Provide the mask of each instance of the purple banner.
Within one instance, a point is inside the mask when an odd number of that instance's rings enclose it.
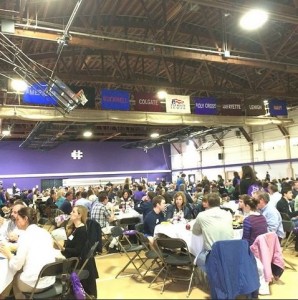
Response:
[[[102,89],[101,92],[101,108],[104,110],[120,110],[129,111],[130,109],[130,95],[128,91],[118,90]]]
[[[195,114],[206,115],[216,115],[217,113],[217,102],[215,98],[194,98],[195,108],[194,107],[194,112]]]
[[[286,116],[288,115],[287,108],[287,102],[283,100],[276,99],[273,99],[269,100],[269,112],[271,116]]]

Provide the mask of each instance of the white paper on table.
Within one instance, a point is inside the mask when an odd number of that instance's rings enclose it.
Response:
[[[54,239],[59,241],[60,240],[67,240],[67,236],[66,233],[65,228],[61,227],[61,228],[54,229],[51,233],[51,234]]]

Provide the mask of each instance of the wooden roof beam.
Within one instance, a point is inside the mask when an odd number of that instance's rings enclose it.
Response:
[[[209,53],[210,52],[201,53],[195,49],[184,50],[174,46],[162,44],[153,44],[156,51],[148,53],[147,48],[143,50],[133,48],[134,44],[139,44],[148,45],[149,43],[145,41],[120,40],[116,41],[111,38],[104,36],[79,36],[79,34],[70,32],[72,36],[69,42],[69,46],[82,47],[93,49],[99,49],[111,51],[124,52],[124,53],[160,57],[160,56],[181,59],[210,62],[227,64],[242,65],[258,68],[263,68],[275,70],[283,72],[294,73],[298,74],[298,65],[282,63],[274,61],[259,60],[247,57],[240,57],[231,55],[229,58],[223,58],[222,55]],[[14,36],[46,40],[51,41],[56,43],[60,35],[56,33],[49,33],[38,31],[39,30],[16,29]],[[100,38],[100,44],[98,41]]]

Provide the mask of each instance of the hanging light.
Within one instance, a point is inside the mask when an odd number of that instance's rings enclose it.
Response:
[[[28,85],[24,80],[20,79],[12,79],[11,81],[11,85],[12,89],[19,93],[22,92],[24,92],[28,87]]]
[[[87,137],[91,137],[93,134],[93,133],[89,128],[87,131],[86,129],[83,133],[83,136],[89,138]]]
[[[9,125],[7,128],[2,130],[2,135],[5,136],[10,136],[11,134],[11,129]]]
[[[160,136],[158,132],[154,132],[150,134],[150,137],[154,139],[158,138]]]
[[[265,24],[268,19],[268,12],[265,11],[261,9],[251,9],[241,17],[240,21],[240,25],[243,29],[248,30],[255,30],[261,27]]]

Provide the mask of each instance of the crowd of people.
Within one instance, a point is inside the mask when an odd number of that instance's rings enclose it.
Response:
[[[13,281],[13,290],[18,299],[22,299],[22,292],[27,292],[31,290],[42,266],[56,259],[49,253],[53,247],[59,248],[65,257],[81,257],[89,238],[86,226],[87,219],[94,220],[104,234],[111,234],[111,229],[115,224],[117,211],[126,211],[132,209],[142,215],[144,226],[144,233],[153,243],[155,226],[166,220],[172,220],[176,218],[195,219],[193,234],[198,235],[202,234],[204,242],[203,250],[199,257],[199,264],[204,270],[204,259],[215,241],[233,239],[233,219],[237,218],[243,225],[243,237],[252,245],[258,236],[267,232],[275,232],[281,241],[285,236],[281,220],[291,220],[296,228],[298,225],[298,180],[283,179],[279,180],[271,180],[268,171],[264,180],[258,180],[251,166],[243,166],[241,178],[238,172],[234,172],[234,177],[226,182],[220,174],[216,180],[210,180],[205,176],[195,184],[189,184],[183,172],[175,182],[169,183],[163,181],[158,184],[148,184],[144,180],[138,183],[133,183],[128,179],[121,185],[115,185],[110,182],[104,186],[76,187],[62,187],[50,189],[41,192],[37,189],[24,191],[10,195],[2,189],[0,193],[1,204],[0,231],[0,239],[18,243],[14,254],[1,242],[0,252],[9,259],[9,267],[14,269],[17,273]],[[56,215],[69,215],[66,225],[67,239],[62,245],[52,240],[49,233],[36,225],[38,220],[42,218],[49,218],[54,210]],[[106,246],[109,253],[118,252],[117,245],[117,239],[113,238]],[[41,282],[37,288],[41,290],[52,284],[52,278],[45,282]],[[238,206],[236,210],[230,206],[231,200],[235,200]],[[296,236],[295,249],[298,253],[298,236]],[[40,253],[48,253],[41,257]]]

